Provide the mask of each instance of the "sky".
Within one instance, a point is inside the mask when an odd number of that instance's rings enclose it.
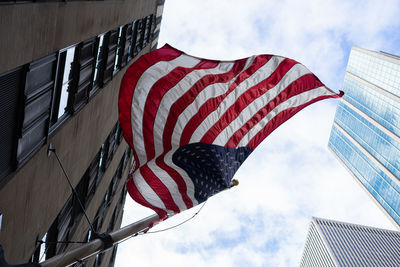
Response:
[[[243,164],[234,177],[240,181],[238,186],[211,197],[196,217],[181,226],[166,231],[134,237],[119,245],[115,266],[241,266],[298,266],[301,258],[311,217],[318,217],[394,230],[396,229],[377,206],[337,160],[327,147],[330,132],[338,100],[324,100],[306,108],[281,126],[263,141]],[[330,88],[338,92],[341,88],[350,49],[354,46],[400,55],[400,19],[400,1],[396,0],[302,0],[237,1],[231,0],[166,0],[160,32],[159,47],[167,43],[194,56],[215,59],[233,60],[257,54],[274,54],[292,58],[304,64]],[[152,210],[139,206],[127,195],[122,227],[152,214]],[[181,213],[154,227],[151,231],[161,230],[177,224],[191,217],[202,205]]]

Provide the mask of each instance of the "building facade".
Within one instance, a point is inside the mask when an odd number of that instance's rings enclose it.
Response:
[[[130,149],[123,139],[118,121],[118,97],[120,82],[127,67],[139,56],[156,48],[159,33],[164,1],[156,0],[109,0],[105,1],[3,1],[0,5],[0,31],[3,37],[0,41],[0,244],[4,250],[6,260],[11,264],[41,261],[81,245],[70,241],[88,242],[94,235],[79,204],[82,203],[95,232],[101,233],[120,228],[126,192],[125,183],[129,169],[134,164]],[[80,266],[113,266],[117,247],[85,260]],[[50,145],[54,148],[77,194],[73,194],[55,154],[47,152]]]
[[[400,232],[346,223],[324,219],[316,218],[312,218],[306,240],[300,264],[301,267],[322,266],[328,267],[341,266],[400,266]]]
[[[359,48],[354,46],[351,51],[343,85],[344,96],[338,105],[328,145],[339,160],[397,227],[400,227],[400,57],[381,52],[375,52]]]

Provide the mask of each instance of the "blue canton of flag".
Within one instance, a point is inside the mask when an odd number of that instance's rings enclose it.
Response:
[[[194,184],[195,192],[194,196],[199,203],[203,202],[209,197],[231,186],[232,179],[237,170],[252,151],[249,147],[242,147],[237,149],[201,143],[193,143],[181,147],[176,151],[172,157],[173,163],[185,170]]]

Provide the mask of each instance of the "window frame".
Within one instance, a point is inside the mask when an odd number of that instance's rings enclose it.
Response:
[[[105,46],[105,40],[107,32],[104,32],[104,33],[97,35],[96,39],[95,50],[96,50],[94,67],[93,76],[91,89],[89,93],[89,100],[104,86],[103,82],[104,76],[105,64],[105,51],[106,53]]]
[[[58,128],[72,115],[71,108],[71,97],[70,95],[73,90],[73,86],[76,86],[76,81],[77,75],[76,68],[77,55],[76,51],[78,46],[75,44],[68,47],[62,49],[58,51],[57,60],[57,66],[55,80],[55,86],[53,90],[52,102],[51,107],[50,113],[49,130],[49,137],[53,135]],[[66,104],[64,109],[64,113],[59,117],[60,104],[62,95],[63,85],[65,85],[64,79],[65,73],[66,62],[68,50],[72,49],[74,47],[74,58],[72,62],[71,61],[71,66],[68,83],[69,83],[66,91],[68,95],[67,96]]]
[[[96,61],[96,37],[92,37],[79,43],[75,49],[76,56],[75,57],[75,70],[76,80],[72,87],[70,91],[71,105],[71,113],[74,114],[80,110],[88,103],[89,99],[89,95],[92,88],[93,82],[94,73]]]
[[[0,155],[2,158],[0,173],[0,182],[11,173],[17,169],[18,132],[22,124],[21,113],[23,112],[20,108],[22,104],[21,95],[25,84],[26,66],[22,66],[0,74],[0,82],[4,80],[8,84],[13,77],[14,81],[13,85],[16,89],[11,92],[15,95],[6,95],[10,98],[7,102],[9,105],[1,105],[0,110],[6,112],[8,121],[3,118],[0,125],[9,131],[10,133],[2,132],[4,144],[2,142]],[[4,91],[0,92],[3,102],[6,98],[3,94]],[[10,105],[10,99],[13,101],[12,105]]]

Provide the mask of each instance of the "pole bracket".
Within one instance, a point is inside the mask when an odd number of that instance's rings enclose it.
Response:
[[[55,147],[54,149],[52,143],[49,143],[47,151],[47,156],[50,157],[51,153],[55,151]]]
[[[114,242],[110,234],[108,233],[104,233],[98,234],[100,233],[96,233],[94,234],[95,238],[99,238],[103,243],[103,249],[105,250],[113,246]]]

